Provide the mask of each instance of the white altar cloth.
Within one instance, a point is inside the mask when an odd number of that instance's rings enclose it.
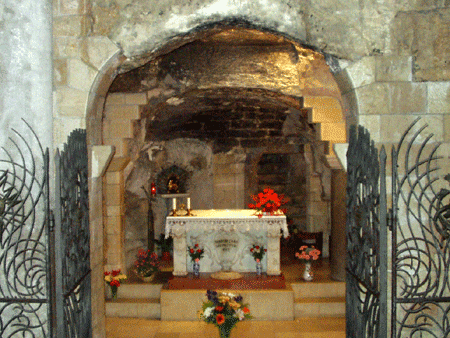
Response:
[[[249,251],[252,243],[259,243],[267,248],[267,253],[263,259],[263,270],[269,275],[277,275],[281,274],[280,265],[280,243],[281,231],[285,238],[289,235],[285,215],[258,217],[253,209],[231,210],[192,210],[193,216],[168,216],[166,220],[165,235],[167,239],[171,235],[174,239],[174,275],[179,276],[187,275],[191,268],[190,258],[187,254],[187,247],[198,243],[205,248],[205,257],[201,262],[201,271],[206,272],[219,271],[218,264],[223,265],[223,260],[214,251],[221,239],[217,236],[230,237],[221,240],[228,243],[229,263],[233,265],[233,270],[240,271],[253,271],[255,265]],[[227,247],[221,250],[227,251]],[[236,252],[233,257],[229,256]]]

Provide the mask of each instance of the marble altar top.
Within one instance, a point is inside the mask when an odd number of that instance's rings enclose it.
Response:
[[[209,210],[193,210],[191,216],[167,216],[166,221],[166,238],[175,230],[189,231],[194,229],[231,231],[238,229],[242,231],[261,230],[267,230],[276,228],[281,229],[285,238],[289,235],[285,215],[281,214],[279,215],[258,217],[254,209],[221,209],[219,210],[211,209]]]
[[[174,216],[169,216],[167,217],[180,218],[189,218],[187,219],[196,218],[246,218],[251,217],[258,218],[256,211],[253,209],[218,209],[220,210],[212,209],[208,210],[193,210],[191,216],[184,216],[180,215]],[[281,214],[280,215],[268,216],[262,216],[265,218],[269,217],[273,218],[283,216],[285,215]]]

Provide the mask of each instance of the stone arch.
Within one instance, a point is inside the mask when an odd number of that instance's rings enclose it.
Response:
[[[92,150],[91,161],[91,168],[95,168],[95,162],[103,157],[106,163],[111,154],[111,148],[102,146],[106,135],[102,135],[102,121],[105,102],[109,87],[119,71],[133,67],[153,57],[159,53],[165,52],[202,35],[206,32],[203,28],[188,38],[180,32],[177,38],[169,39],[173,32],[164,29],[160,38],[149,44],[145,51],[138,43],[134,48],[131,44],[121,45],[124,50],[115,50],[109,55],[105,56],[90,89],[86,109],[86,122],[89,144]],[[117,156],[122,150],[116,145],[116,157],[109,166],[105,184],[101,177],[103,173],[92,170],[91,193],[90,198],[94,205],[102,205],[103,195],[103,190],[107,199],[109,195],[117,201],[103,212],[102,210],[95,210],[91,215],[91,236],[93,239],[91,245],[93,288],[104,286],[102,274],[105,256],[119,254],[114,252],[104,252],[104,243],[108,241],[108,221],[120,221],[122,214],[120,207],[123,197],[123,177],[121,173],[128,162],[126,156]],[[346,143],[346,117],[343,113],[343,105],[337,98],[324,96],[320,97],[311,95],[304,98],[305,107],[309,107],[308,121],[319,125],[319,131],[318,140],[327,141],[330,150],[327,159],[329,166],[336,168],[341,168],[332,150],[332,143]],[[104,297],[102,293],[93,293],[93,303],[98,304],[96,312],[93,310],[93,322],[94,330],[101,331],[104,318]],[[342,80],[343,77],[335,77],[337,84],[342,88],[349,85]],[[130,123],[134,119],[140,119],[134,111],[129,117]],[[350,109],[356,115],[357,107],[350,104],[346,109]],[[216,25],[208,25],[209,29],[217,29]],[[121,246],[119,242],[109,244]],[[271,29],[264,29],[271,32],[276,31]],[[116,39],[115,43],[120,43],[120,39]],[[148,52],[156,48],[156,52]],[[124,257],[116,257],[120,261]],[[284,34],[281,28],[279,33]],[[138,55],[143,55],[139,60]]]

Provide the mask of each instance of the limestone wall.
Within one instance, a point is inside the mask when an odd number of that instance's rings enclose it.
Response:
[[[321,2],[280,0],[274,1],[223,2],[204,0],[190,1],[66,0],[53,1],[53,72],[54,76],[53,115],[50,109],[50,49],[43,32],[47,31],[51,21],[48,17],[50,1],[42,0],[26,0],[2,2],[1,9],[3,28],[1,49],[2,69],[1,131],[5,131],[16,124],[17,116],[24,116],[36,126],[44,145],[61,145],[71,130],[80,127],[87,127],[90,144],[102,144],[104,135],[100,132],[104,101],[110,84],[120,68],[130,69],[145,62],[160,50],[169,50],[191,39],[186,34],[204,24],[214,28],[214,23],[225,20],[232,24],[236,18],[260,28],[278,33],[327,53],[327,61],[335,75],[343,96],[343,109],[347,123],[358,122],[367,127],[377,142],[396,142],[400,128],[416,116],[422,116],[435,133],[437,141],[449,142],[450,85],[449,40],[449,4],[446,0],[416,1],[399,1],[389,0],[374,2],[354,0]],[[94,319],[94,337],[103,337],[102,322]],[[92,275],[101,275],[102,267],[97,259]],[[101,221],[92,232],[96,236],[103,237]],[[101,306],[93,312],[96,319],[102,317]],[[3,146],[6,134],[1,132],[0,141]],[[91,194],[99,194],[102,189],[91,189]]]

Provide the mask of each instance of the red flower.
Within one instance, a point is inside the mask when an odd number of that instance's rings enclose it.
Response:
[[[106,276],[110,275],[110,272],[109,271],[105,271],[104,274]]]
[[[119,275],[121,270],[119,269],[117,270],[112,270],[112,276],[114,277],[118,275]]]
[[[216,316],[216,320],[218,325],[222,325],[225,321],[225,317],[221,314],[219,314]]]
[[[201,249],[197,249],[198,254],[199,253],[202,253],[202,250]]]
[[[194,253],[194,249],[192,247],[190,250],[190,253]]]
[[[196,243],[194,247],[196,248],[200,245],[197,244]]]
[[[255,250],[256,248],[257,250],[261,248],[259,246],[255,246]]]
[[[115,286],[119,287],[120,286],[120,282],[117,280],[112,280],[110,284],[111,286]]]
[[[219,312],[222,312],[224,308],[225,307],[220,306],[216,306],[215,310]]]
[[[253,252],[254,250],[254,248],[251,248],[250,251]]]
[[[243,310],[244,314],[246,314],[250,312],[250,310],[246,307],[244,307]]]

